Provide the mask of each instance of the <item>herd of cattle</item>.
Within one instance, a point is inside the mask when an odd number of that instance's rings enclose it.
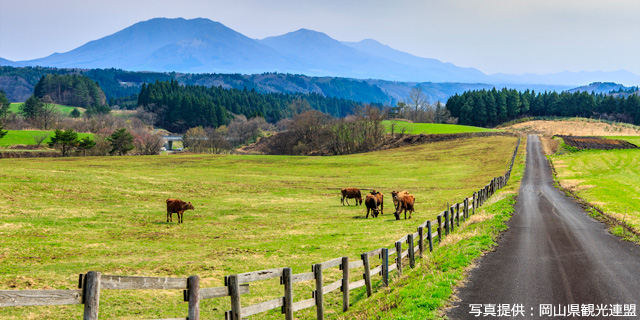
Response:
[[[407,219],[407,211],[409,211],[409,220],[414,210],[415,197],[406,191],[392,191],[391,193],[395,209],[394,215],[396,220],[400,220],[400,215],[404,209],[404,218]],[[367,209],[366,219],[368,218],[370,211],[373,218],[383,214],[384,203],[383,202],[383,193],[374,190],[367,194],[364,201]],[[344,207],[345,201],[349,206],[348,199],[355,199],[356,205],[361,205],[363,201],[360,189],[356,188],[342,188],[341,191],[342,197],[341,202]]]
[[[415,200],[414,196],[405,191],[392,191],[391,193],[395,209],[394,215],[396,220],[400,220],[400,215],[404,209],[404,218],[407,219],[407,211],[409,211],[409,220],[414,210],[414,204]],[[172,214],[177,213],[178,219],[178,223],[183,223],[183,215],[186,210],[195,210],[191,202],[185,202],[179,199],[174,199],[170,198],[166,200],[167,210],[167,222],[172,222]],[[367,209],[366,219],[370,212],[373,218],[383,214],[384,204],[383,200],[384,198],[382,193],[374,190],[365,196],[365,205]],[[341,202],[344,206],[345,201],[349,206],[348,199],[355,199],[357,206],[363,203],[361,192],[358,188],[341,188],[342,197]]]

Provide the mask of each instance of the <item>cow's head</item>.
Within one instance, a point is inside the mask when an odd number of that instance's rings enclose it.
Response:
[[[400,213],[401,212],[398,211],[394,212],[394,217],[395,215],[396,220],[400,220]]]
[[[188,202],[186,205],[186,209],[184,210],[194,210],[194,207],[191,202]]]
[[[396,200],[397,200],[397,198],[398,192],[396,191],[392,191],[391,194],[393,199]]]

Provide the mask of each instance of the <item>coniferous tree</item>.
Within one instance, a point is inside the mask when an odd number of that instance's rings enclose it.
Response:
[[[134,139],[133,135],[124,128],[121,128],[112,133],[107,139],[111,144],[112,147],[109,153],[112,154],[116,153],[121,156],[126,155],[130,151],[134,149],[133,141]]]
[[[5,123],[6,119],[10,112],[9,110],[10,106],[10,103],[8,99],[3,90],[0,90],[0,123]]]
[[[67,130],[63,131],[56,129],[48,144],[51,147],[57,147],[61,149],[62,155],[63,157],[66,156],[67,152],[74,148],[77,148],[79,142],[78,138],[78,134],[72,129]]]
[[[96,145],[96,142],[90,137],[88,136],[84,138],[79,140],[78,143],[78,150],[83,152],[83,155],[86,155],[86,151],[92,148]]]
[[[75,108],[70,112],[70,116],[73,118],[79,118],[81,115],[80,111],[76,108]]]

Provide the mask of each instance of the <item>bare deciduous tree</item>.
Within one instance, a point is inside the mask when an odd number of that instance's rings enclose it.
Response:
[[[42,132],[40,133],[34,133],[33,132],[32,137],[37,147],[41,147],[39,146],[51,135],[47,132]]]
[[[138,154],[145,155],[155,155],[159,154],[164,142],[163,138],[157,134],[153,134],[146,132],[135,135],[134,141],[134,145],[136,150]]]

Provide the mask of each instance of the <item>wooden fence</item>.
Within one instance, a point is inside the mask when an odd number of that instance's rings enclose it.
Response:
[[[395,270],[397,275],[401,275],[405,266],[415,267],[416,256],[421,257],[425,252],[434,250],[434,242],[441,242],[443,237],[453,232],[460,224],[460,220],[465,221],[497,191],[508,183],[520,142],[519,138],[508,169],[504,175],[494,178],[470,197],[463,199],[462,203],[456,203],[438,215],[436,221],[427,221],[419,225],[415,233],[408,234],[399,239],[389,248],[380,248],[364,253],[356,260],[350,261],[349,257],[341,257],[321,263],[314,264],[308,273],[293,274],[292,269],[287,267],[231,275],[224,278],[225,287],[200,288],[198,275],[185,278],[141,277],[103,275],[99,272],[93,271],[80,275],[78,290],[0,290],[0,307],[55,305],[84,304],[84,320],[97,320],[101,290],[136,289],[152,290],[157,289],[170,289],[183,290],[184,301],[188,303],[188,317],[172,319],[199,320],[200,300],[230,297],[231,310],[225,312],[225,320],[236,320],[278,308],[287,320],[294,319],[294,312],[316,306],[316,319],[324,319],[324,295],[338,290],[342,291],[342,308],[345,313],[349,308],[350,291],[365,286],[367,297],[373,294],[373,277],[380,277],[382,287],[389,286],[390,273]],[[249,283],[279,277],[284,294],[271,300],[248,306],[241,306],[241,296],[249,292]],[[315,287],[310,298],[296,301],[293,294],[293,285],[296,283],[314,281]],[[323,271],[331,268],[339,268],[342,272],[342,278],[326,285],[323,280]]]

